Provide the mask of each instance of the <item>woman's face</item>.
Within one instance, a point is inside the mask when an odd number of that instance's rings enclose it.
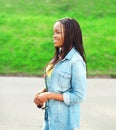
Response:
[[[54,25],[53,31],[54,33],[53,38],[54,46],[57,47],[62,47],[63,46],[64,38],[64,31],[63,24],[59,23],[61,22],[56,22]]]

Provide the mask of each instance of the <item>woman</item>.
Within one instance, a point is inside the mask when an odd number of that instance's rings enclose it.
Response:
[[[45,80],[46,82],[46,88],[44,88],[37,93],[34,98],[34,102],[39,106],[37,107],[43,107],[44,102],[45,104],[45,120],[43,128],[43,130],[75,130],[79,129],[80,119],[80,103],[84,101],[86,97],[86,63],[83,45],[82,40],[82,35],[80,27],[78,23],[75,19],[68,18],[64,18],[62,19],[57,21],[55,24],[53,29],[54,33],[53,38],[55,50],[55,54],[53,58],[48,64],[46,68]]]

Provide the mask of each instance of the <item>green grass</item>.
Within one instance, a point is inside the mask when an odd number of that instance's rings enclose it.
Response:
[[[52,57],[54,53],[54,49],[52,39],[53,32],[52,31],[53,25],[57,19],[64,17],[69,17],[76,18],[79,22],[82,28],[84,45],[87,58],[88,75],[90,76],[97,75],[101,75],[116,76],[116,43],[115,32],[116,28],[115,23],[116,20],[115,15],[116,15],[115,8],[116,3],[115,0],[108,1],[102,0],[93,0],[95,1],[90,0],[86,1],[87,0],[58,0],[60,1],[54,0],[36,0],[32,1],[26,0],[22,1],[18,0],[17,1],[13,0],[0,0],[0,74],[6,74],[37,75],[41,76],[43,74],[44,68],[47,63]]]

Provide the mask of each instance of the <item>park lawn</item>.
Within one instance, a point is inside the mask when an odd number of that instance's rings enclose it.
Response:
[[[70,4],[65,0],[61,0],[63,3],[59,3],[55,0],[54,3],[50,1],[43,0],[42,2],[37,2],[27,0],[23,1],[18,1],[10,0],[10,2],[1,0],[0,7],[1,14],[0,15],[0,74],[13,75],[43,76],[45,66],[53,56],[54,50],[52,39],[53,31],[53,25],[57,19],[68,16],[69,17],[76,18],[79,22],[81,26],[83,35],[83,40],[86,54],[87,62],[87,70],[89,76],[101,75],[105,75],[115,77],[116,75],[116,47],[115,40],[116,42],[115,33],[116,28],[115,25],[115,13],[113,9],[115,8],[114,3],[116,1],[112,0],[110,2],[103,0],[98,2],[97,0],[94,1],[90,0],[88,2],[84,0],[85,4],[79,0],[78,2],[75,0]]]

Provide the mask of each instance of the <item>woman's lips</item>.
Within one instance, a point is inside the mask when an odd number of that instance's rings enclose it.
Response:
[[[59,41],[55,39],[54,38],[53,42],[56,43]]]

